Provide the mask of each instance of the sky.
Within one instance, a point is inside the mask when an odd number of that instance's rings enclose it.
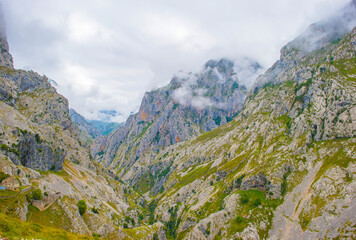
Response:
[[[7,36],[14,62],[15,68],[33,70],[55,81],[58,92],[68,98],[71,107],[88,119],[122,122],[131,114],[137,111],[145,92],[169,83],[173,75],[182,70],[186,72],[199,72],[204,64],[210,59],[230,58],[234,61],[246,57],[256,60],[265,69],[271,66],[279,57],[281,47],[299,35],[311,24],[327,17],[347,4],[350,0],[218,0],[179,0],[126,1],[118,0],[0,0],[4,14]]]

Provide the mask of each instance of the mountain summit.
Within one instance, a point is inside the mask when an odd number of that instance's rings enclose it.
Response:
[[[148,170],[143,167],[142,162],[150,162],[160,151],[169,146],[186,140],[212,130],[232,120],[241,110],[248,90],[241,82],[237,75],[243,70],[250,71],[251,76],[261,68],[258,63],[252,61],[247,70],[245,66],[227,59],[209,60],[200,73],[188,73],[180,72],[173,77],[169,85],[145,94],[138,113],[129,117],[125,125],[114,132],[107,137],[96,140],[91,149],[92,155],[99,162],[112,169],[120,169],[120,176],[134,185],[136,180],[142,176]],[[236,69],[241,70],[236,73]]]

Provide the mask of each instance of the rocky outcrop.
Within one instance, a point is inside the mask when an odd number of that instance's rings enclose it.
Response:
[[[52,170],[53,171],[58,171],[62,169],[63,164],[66,154],[65,150],[59,147],[52,147],[47,143],[42,140],[39,135],[35,135],[26,133],[22,138],[19,143],[18,147],[20,162],[23,166],[44,171]]]
[[[56,92],[56,89],[51,86],[49,79],[45,76],[41,76],[32,71],[17,70],[13,68],[11,55],[9,55],[6,38],[3,38],[4,44],[0,54],[2,59],[7,59],[11,64],[3,64],[0,68],[0,109],[1,113],[0,124],[1,133],[0,137],[1,151],[15,163],[39,170],[61,170],[65,158],[84,165],[90,165],[89,161],[88,150],[84,149],[85,144],[81,146],[79,129],[70,119],[68,104],[68,100]]]
[[[47,209],[58,199],[63,197],[63,195],[62,194],[58,192],[58,193],[51,194],[47,196],[44,196],[43,199],[39,200],[32,200],[31,204],[37,208],[41,211],[43,211]]]
[[[231,122],[212,131],[186,142],[168,147],[149,165],[150,173],[137,181],[143,185],[152,182],[151,195],[157,194],[155,217],[170,226],[175,218],[176,238],[187,239],[241,238],[246,239],[302,239],[355,238],[355,220],[349,213],[355,208],[356,196],[353,187],[355,183],[354,168],[356,156],[354,153],[356,132],[355,123],[356,96],[355,79],[356,27],[339,40],[326,44],[320,49],[289,57],[293,64],[284,66],[280,65],[282,72],[267,84],[251,91],[240,114]],[[275,66],[259,78],[267,79]],[[171,210],[172,206],[177,206],[176,214]],[[232,197],[234,208],[229,207]]]
[[[12,69],[14,68],[13,65],[13,60],[11,55],[9,51],[9,46],[6,37],[3,35],[5,34],[0,33],[0,52],[1,50],[0,57],[0,66]]]
[[[257,189],[255,190],[266,191],[267,189],[267,177],[262,174],[258,174],[257,176],[253,176],[248,179],[243,181],[241,187],[242,190]]]
[[[281,50],[280,59],[274,63],[275,64],[262,75],[258,77],[254,84],[253,89],[249,94],[253,94],[266,84],[278,84],[286,81],[290,79],[290,77],[287,73],[298,65],[297,61],[313,51],[321,50],[333,43],[336,43],[352,30],[355,25],[356,19],[356,2],[352,1],[346,7],[342,9],[332,17],[311,25],[307,30],[298,37],[284,46]],[[298,72],[296,77],[300,80],[311,78],[311,72],[306,68],[299,72]],[[330,56],[323,61],[330,61]]]

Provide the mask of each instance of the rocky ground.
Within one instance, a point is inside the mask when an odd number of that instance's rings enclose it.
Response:
[[[31,192],[3,192],[0,201],[1,235],[21,235],[11,227],[18,223],[12,217],[27,221],[23,226],[30,227],[36,237],[35,229],[55,227],[89,236],[112,239],[356,239],[356,194],[355,190],[356,158],[356,28],[349,28],[354,21],[356,4],[354,0],[343,14],[311,26],[303,35],[282,48],[281,57],[265,74],[261,75],[249,93],[239,84],[229,60],[208,61],[202,73],[173,79],[169,86],[146,94],[138,114],[132,115],[123,127],[104,138],[95,140],[91,152],[95,159],[89,153],[88,136],[84,136],[70,118],[67,100],[56,92],[45,77],[32,72],[14,69],[5,39],[1,39],[0,78],[0,176],[13,176],[20,182],[20,190],[32,186]],[[59,192],[63,195],[44,211],[40,211],[32,205],[33,192],[38,189],[49,196]],[[205,100],[227,103],[227,108],[202,110],[196,105]],[[88,210],[82,215],[78,210],[78,200],[85,200]],[[193,93],[188,104],[177,97],[188,92]],[[202,92],[201,88],[212,84],[216,87]],[[235,113],[239,113],[234,119],[230,119]]]

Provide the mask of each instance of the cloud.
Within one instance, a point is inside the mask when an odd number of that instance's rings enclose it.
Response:
[[[68,0],[56,1],[34,0],[2,0],[6,23],[7,35],[16,68],[32,69],[58,82],[58,91],[68,98],[71,106],[86,117],[92,119],[108,119],[100,111],[114,111],[123,115],[108,116],[110,120],[123,121],[132,112],[137,111],[145,91],[167,84],[173,75],[181,69],[187,72],[198,72],[207,60],[225,57],[233,59],[242,59],[246,57],[257,61],[266,69],[278,58],[280,48],[304,31],[309,24],[320,20],[346,4],[349,0],[332,1],[328,0],[277,0],[265,1],[261,0],[241,1],[222,0],[217,2],[212,0],[152,1],[90,0]],[[247,84],[254,80],[255,75],[241,73],[239,79]],[[198,98],[192,102],[198,105],[210,104],[203,99]]]
[[[200,88],[198,88],[198,83],[197,85],[198,78],[199,76],[194,74],[194,75],[190,73],[185,73],[181,71],[175,76],[176,80],[180,82],[181,86],[174,91],[173,94],[173,98],[179,102],[179,104],[180,104],[187,107],[191,106],[195,108],[202,109],[213,105],[209,98],[205,97],[204,94],[206,93],[206,89]]]

